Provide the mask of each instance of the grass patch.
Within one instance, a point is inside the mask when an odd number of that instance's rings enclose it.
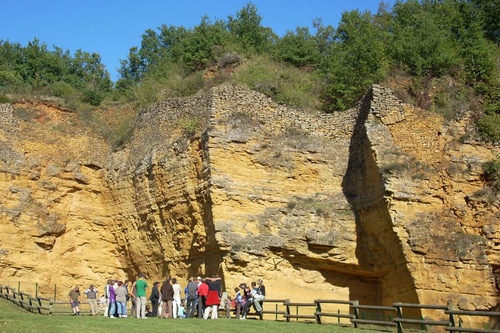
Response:
[[[238,69],[232,77],[231,82],[238,85],[244,85],[269,97],[279,104],[285,104],[297,108],[313,109],[321,106],[318,98],[321,84],[320,78],[312,73],[308,73],[296,68],[277,62],[266,56],[255,56],[245,61]]]
[[[332,325],[322,325],[293,322],[280,322],[269,320],[241,320],[221,318],[217,320],[183,319],[171,319],[171,320],[152,318],[141,320],[133,318],[121,318],[112,319],[101,316],[94,317],[87,315],[76,317],[69,315],[42,315],[34,314],[20,308],[6,300],[0,298],[0,333],[27,333],[32,332],[36,333],[47,332],[55,333],[82,332],[131,333],[140,332],[156,333],[173,332],[196,332],[215,333],[236,331],[240,333],[253,333],[257,331],[280,333],[348,333],[361,332],[357,329]],[[367,333],[380,331],[363,329],[362,332]]]

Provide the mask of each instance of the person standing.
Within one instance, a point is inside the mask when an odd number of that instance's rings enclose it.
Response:
[[[109,303],[109,288],[112,280],[108,279],[106,284],[104,288],[104,294],[106,301],[105,300],[104,316],[106,317],[108,316],[110,304]]]
[[[96,316],[98,314],[99,310],[97,301],[98,297],[98,290],[91,284],[88,289],[84,292],[87,298],[87,300],[89,304],[92,315],[92,316]]]
[[[215,276],[211,278],[206,278],[205,281],[208,286],[208,291],[206,299],[206,306],[204,314],[204,319],[208,319],[208,315],[212,312],[211,315],[211,319],[218,319],[218,308],[220,304],[221,288],[221,279]]]
[[[172,312],[173,318],[177,318],[178,307],[180,307],[181,303],[181,294],[182,290],[181,285],[177,283],[177,279],[173,277],[172,281],[172,285],[174,293],[173,294],[173,299],[172,308],[173,308]]]
[[[209,288],[206,282],[205,283],[205,279],[201,279],[201,283],[199,285],[197,290],[198,298],[198,318],[203,318],[203,314],[206,307],[206,302],[209,290]]]
[[[116,310],[116,291],[113,285],[115,281],[111,280],[110,279],[110,283],[108,287],[108,297],[109,304],[108,317],[113,319],[115,318]]]
[[[193,318],[194,316],[196,306],[197,294],[198,283],[197,281],[193,279],[194,280],[189,280],[187,287],[186,298],[186,302],[187,314],[188,318]]]
[[[73,315],[78,316],[80,315],[79,306],[80,302],[80,298],[81,294],[79,290],[79,286],[77,285],[72,289],[71,289],[68,295],[69,300],[72,308],[73,314]]]
[[[162,315],[163,318],[173,318],[172,313],[172,305],[174,293],[174,290],[170,282],[170,278],[167,278],[163,284],[161,288],[162,306],[163,306]]]
[[[131,314],[135,314],[136,312],[136,292],[136,288],[135,281],[133,281],[130,290],[131,309]]]
[[[120,318],[126,318],[127,316],[126,301],[127,294],[127,290],[122,281],[118,281],[118,287],[116,290],[116,298],[117,312]]]
[[[152,311],[151,316],[153,317],[157,317],[158,315],[158,308],[160,297],[160,293],[158,288],[159,282],[157,281],[153,283],[153,285],[152,290],[149,299],[151,302],[152,307]]]
[[[126,279],[123,284],[126,290],[126,296],[125,309],[128,309],[128,303],[130,299],[130,292],[129,285],[129,281],[130,280]]]
[[[136,314],[137,318],[147,319],[146,318],[146,305],[147,299],[146,297],[147,283],[144,278],[144,274],[140,273],[137,280],[135,284],[136,288]]]

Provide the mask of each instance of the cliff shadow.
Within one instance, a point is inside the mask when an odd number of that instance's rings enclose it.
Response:
[[[385,190],[383,182],[365,124],[368,120],[373,94],[371,90],[359,104],[358,115],[349,147],[349,157],[347,170],[342,183],[342,190],[355,216],[357,245],[356,250],[356,256],[361,270],[372,276],[377,276],[372,281],[373,288],[378,290],[376,298],[371,301],[384,305],[390,305],[395,302],[419,303],[413,278],[409,272],[400,239],[392,227],[392,221],[384,195]],[[350,298],[354,300],[356,295],[356,290],[351,290]]]

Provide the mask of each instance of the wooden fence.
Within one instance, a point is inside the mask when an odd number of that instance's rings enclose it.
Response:
[[[488,317],[496,322],[500,317],[500,312],[484,311],[471,311],[455,310],[448,306],[405,303],[396,302],[391,306],[362,305],[357,301],[331,300],[317,299],[309,303],[302,303],[292,302],[288,299],[264,299],[262,314],[251,312],[247,315],[256,316],[261,320],[282,320],[289,322],[293,320],[311,321],[320,324],[324,323],[326,318],[336,318],[338,324],[351,325],[356,328],[366,325],[393,327],[400,333],[409,326],[414,330],[416,326],[422,330],[426,330],[428,326],[442,326],[446,331],[454,333],[464,332],[481,333],[500,333],[500,329],[494,328],[475,328],[462,326],[464,317]],[[42,314],[72,314],[68,301],[55,301],[51,299],[39,297],[33,297],[27,293],[17,292],[15,288],[0,285],[0,297],[6,299],[31,312]],[[440,317],[449,319],[443,320],[437,320],[405,316],[405,309],[424,310],[435,310],[439,312]],[[369,317],[366,312],[370,312],[377,317]],[[338,306],[337,311],[331,312],[332,307]],[[324,307],[330,307],[330,311],[325,311]],[[81,305],[85,306],[85,301]],[[84,313],[84,309],[80,312]]]

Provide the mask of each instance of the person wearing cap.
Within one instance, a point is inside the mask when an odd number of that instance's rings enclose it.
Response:
[[[197,296],[198,280],[193,279],[188,281],[186,296],[186,302],[187,312],[188,318],[193,318],[194,316],[196,306]],[[201,283],[201,279],[200,277],[200,281]]]
[[[203,318],[203,314],[206,307],[206,301],[208,294],[209,290],[209,286],[208,285],[204,279],[201,279],[201,283],[199,285],[197,290],[198,298],[198,318]]]

